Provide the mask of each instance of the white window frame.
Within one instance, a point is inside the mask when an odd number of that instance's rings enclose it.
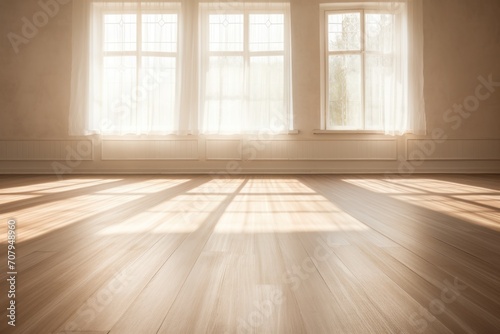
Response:
[[[320,4],[320,95],[321,101],[320,105],[321,115],[320,120],[322,129],[313,131],[315,134],[332,133],[338,132],[341,133],[375,133],[379,134],[384,133],[383,129],[366,130],[365,125],[365,115],[366,111],[365,100],[365,88],[366,84],[365,77],[365,56],[367,52],[365,49],[365,13],[369,12],[382,13],[388,14],[392,12],[381,6],[372,3],[354,2],[348,3],[324,4]],[[329,56],[336,54],[361,54],[361,85],[362,129],[347,127],[340,127],[332,129],[328,129],[328,110],[329,70],[329,64],[328,62]],[[360,50],[346,51],[329,51],[328,44],[328,15],[332,14],[353,13],[360,13],[360,22],[361,28],[360,35]],[[374,51],[370,51],[371,54],[379,54],[379,52]]]
[[[176,75],[175,79],[178,83],[180,73],[179,62],[180,41],[181,19],[181,3],[173,2],[171,4],[172,9],[167,9],[160,7],[153,7],[148,3],[148,9],[142,9],[140,3],[137,4],[137,10],[129,10],[125,11],[121,10],[115,10],[108,8],[100,11],[100,20],[95,22],[96,28],[103,32],[99,43],[96,43],[96,52],[100,58],[100,70],[101,76],[98,81],[103,83],[104,77],[104,65],[106,57],[119,57],[132,56],[136,57],[136,71],[135,78],[137,86],[140,81],[142,62],[142,57],[156,57],[175,58],[176,62]],[[177,39],[175,52],[161,51],[143,51],[142,38],[143,40],[142,31],[143,31],[142,20],[144,14],[159,14],[163,15],[174,14],[177,16]],[[125,14],[129,14],[136,15],[136,51],[105,51],[105,37],[104,28],[106,15],[114,15]],[[179,84],[175,85],[177,86],[175,95],[177,99],[174,112],[179,108]],[[96,91],[99,100],[103,101],[103,88],[99,87]],[[101,132],[105,136],[110,136],[115,135],[112,133]],[[101,108],[108,108],[103,106]]]
[[[202,57],[199,53],[201,68],[208,69],[209,59],[213,56],[241,56],[246,67],[250,62],[250,58],[254,56],[283,56],[284,62],[284,80],[285,84],[291,82],[292,76],[292,72],[291,57],[286,57],[286,49],[291,53],[291,42],[290,29],[285,28],[290,26],[291,17],[282,10],[274,8],[266,8],[267,3],[261,4],[257,2],[246,3],[239,5],[233,3],[229,3],[224,11],[219,10],[223,4],[218,4],[218,7],[214,8],[207,2],[199,3],[200,9],[200,16],[198,21],[200,26],[200,35],[202,47],[209,52],[207,57]],[[284,18],[284,47],[282,51],[250,51],[250,39],[249,35],[250,25],[250,21],[249,17],[253,14],[282,14]],[[210,51],[209,46],[209,17],[214,14],[233,15],[243,15],[243,51]],[[198,116],[201,115],[206,96],[204,86],[200,83],[205,82],[205,77],[206,73],[202,73],[199,80],[199,99]],[[287,113],[289,128],[280,134],[298,134],[298,130],[294,129],[293,118],[293,103],[290,102]],[[289,87],[289,94],[292,95],[293,86]]]
[[[102,12],[102,17],[100,23],[104,27],[104,18],[106,15],[121,14],[131,14],[137,16],[136,27],[137,38],[136,43],[136,51],[104,51],[104,43],[105,35],[103,32],[100,46],[100,50],[99,52],[102,56],[103,61],[106,57],[113,56],[137,56],[137,70],[141,68],[141,58],[149,56],[158,57],[174,57],[178,60],[179,42],[178,43],[179,35],[179,31],[177,38],[176,52],[157,51],[142,51],[142,14],[159,14],[164,15],[173,14],[177,15],[178,23],[178,32],[180,27],[179,26],[180,10],[151,9],[143,10],[139,7],[138,12],[132,11],[121,12],[119,13],[109,9]],[[100,31],[105,31],[102,27]]]

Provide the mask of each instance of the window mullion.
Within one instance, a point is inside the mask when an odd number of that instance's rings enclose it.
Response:
[[[248,9],[244,9],[243,14],[244,12],[243,20],[244,18],[243,26],[244,32],[243,51],[244,67],[243,71],[244,75],[243,76],[244,80],[243,85],[243,115],[246,120],[249,103],[248,102],[249,97],[248,76],[250,73],[250,60],[249,23],[249,17],[250,15]]]
[[[244,10],[244,44],[243,42],[244,64],[245,68],[244,69],[244,88],[245,100],[247,100],[248,96],[245,96],[248,94],[248,90],[246,77],[250,71],[249,72],[250,66],[250,54],[249,27],[249,15],[250,17],[248,10]]]
[[[329,84],[330,80],[330,69],[329,58],[330,54],[329,45],[329,30],[328,26],[329,20],[328,12],[325,11],[324,16],[324,40],[325,46],[324,55],[325,59],[324,60],[325,71],[324,80],[324,96],[323,100],[324,106],[324,127],[327,131],[330,120],[329,114],[330,116],[329,94],[330,88]]]
[[[361,90],[362,88],[361,96],[362,102],[361,100],[362,112],[362,129],[365,130],[366,126],[366,100],[365,96],[366,88],[366,76],[365,67],[366,63],[365,59],[366,53],[366,43],[365,38],[366,40],[365,25],[365,14],[363,9],[360,16],[361,28],[360,34],[361,40],[361,65],[362,85]]]
[[[142,63],[141,55],[142,51],[142,4],[140,3],[138,4],[137,19],[137,41],[136,48],[137,52],[136,57],[136,86],[137,90],[140,85],[140,79]],[[137,127],[139,116],[138,103],[136,102],[136,125]]]
[[[245,10],[244,13],[244,43],[243,48],[245,55],[248,55],[249,53],[249,15],[248,11]]]
[[[141,58],[142,50],[142,13],[141,6],[139,3],[139,6],[137,16],[137,45],[136,49],[137,63],[137,69],[141,68],[142,62]]]
[[[103,52],[99,52],[105,57],[121,57],[130,56],[134,56],[138,53],[135,51],[101,51]]]

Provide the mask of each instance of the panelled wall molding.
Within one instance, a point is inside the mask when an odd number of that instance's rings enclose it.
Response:
[[[242,140],[236,139],[229,139],[225,140],[217,139],[206,139],[206,160],[242,160]]]
[[[206,142],[206,160],[215,160],[275,161],[284,160],[315,161],[335,161],[344,160],[349,161],[362,160],[397,161],[397,139],[384,139],[362,140],[357,139],[349,140],[345,139],[327,140],[239,140],[231,139],[225,140],[215,139],[208,139]]]
[[[119,160],[123,161],[134,160],[138,161],[145,160],[199,160],[198,140],[104,140],[101,142],[102,154],[102,160]]]
[[[397,160],[397,139],[336,139],[334,140],[279,140],[257,141],[249,141],[249,150],[253,149],[255,156],[254,160],[289,160],[312,161],[347,161],[364,160],[393,161]]]
[[[68,159],[86,161],[94,161],[94,155],[93,142],[90,140],[2,140],[0,143],[0,161],[64,161]]]
[[[443,142],[439,142],[428,139],[408,139],[406,142],[406,160],[411,161],[434,161],[481,160],[500,160],[500,139],[447,139]]]
[[[131,173],[211,173],[225,172],[229,162],[238,166],[238,173],[301,173],[305,174],[324,173],[397,173],[410,171],[414,173],[500,173],[500,140],[490,139],[449,139],[439,144],[426,139],[397,137],[364,139],[360,138],[336,138],[322,140],[308,139],[286,139],[220,138],[192,137],[194,138],[140,139],[133,138],[121,139],[100,138],[69,140],[0,140],[0,173],[53,173],[53,162],[67,162],[71,168],[66,174]],[[73,163],[74,160],[81,160],[80,164]]]

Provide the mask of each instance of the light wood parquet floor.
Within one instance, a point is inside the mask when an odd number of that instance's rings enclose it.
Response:
[[[245,176],[215,179],[209,176],[109,176],[75,176],[59,180],[53,176],[0,176],[0,310],[0,333],[84,333],[88,334],[209,333],[437,333],[500,333],[500,175],[355,176],[351,175],[285,176]],[[7,325],[7,221],[13,217],[16,221],[16,328]]]

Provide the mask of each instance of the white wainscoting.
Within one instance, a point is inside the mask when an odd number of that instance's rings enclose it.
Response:
[[[206,142],[206,160],[242,160],[242,141],[238,139],[236,140],[224,140],[208,139]]]
[[[392,161],[397,160],[397,139],[374,139],[367,140],[347,139],[345,140],[292,140],[248,141],[244,148],[244,158],[251,160],[309,160],[313,161],[320,160],[326,161],[331,160],[373,160]]]
[[[448,139],[440,144],[431,140],[417,139],[407,139],[407,160],[412,161],[421,160],[425,160],[429,161],[438,160],[444,161],[449,160],[500,160],[500,140],[478,139]]]
[[[101,144],[102,148],[102,160],[199,160],[198,140],[103,140]]]
[[[57,161],[72,160],[89,161],[93,160],[93,144],[91,140],[8,140],[4,141],[0,141],[0,161]]]
[[[179,173],[189,172],[196,173],[209,173],[226,168],[224,161],[242,161],[242,173],[329,173],[398,171],[404,156],[410,161],[427,160],[427,164],[415,164],[415,173],[435,172],[452,173],[456,172],[473,173],[483,172],[494,173],[498,172],[500,167],[500,139],[449,139],[441,144],[418,138],[411,138],[403,142],[396,138],[364,139],[360,138],[316,139],[275,139],[263,140],[239,138],[192,138],[131,138],[127,139],[117,138],[24,140],[0,140],[0,173],[53,173],[52,162],[57,161],[81,161],[85,163],[71,169],[73,173],[118,173],[125,172],[150,173],[154,172]],[[122,161],[137,161],[137,164],[128,165]],[[173,161],[167,167],[162,161]]]

